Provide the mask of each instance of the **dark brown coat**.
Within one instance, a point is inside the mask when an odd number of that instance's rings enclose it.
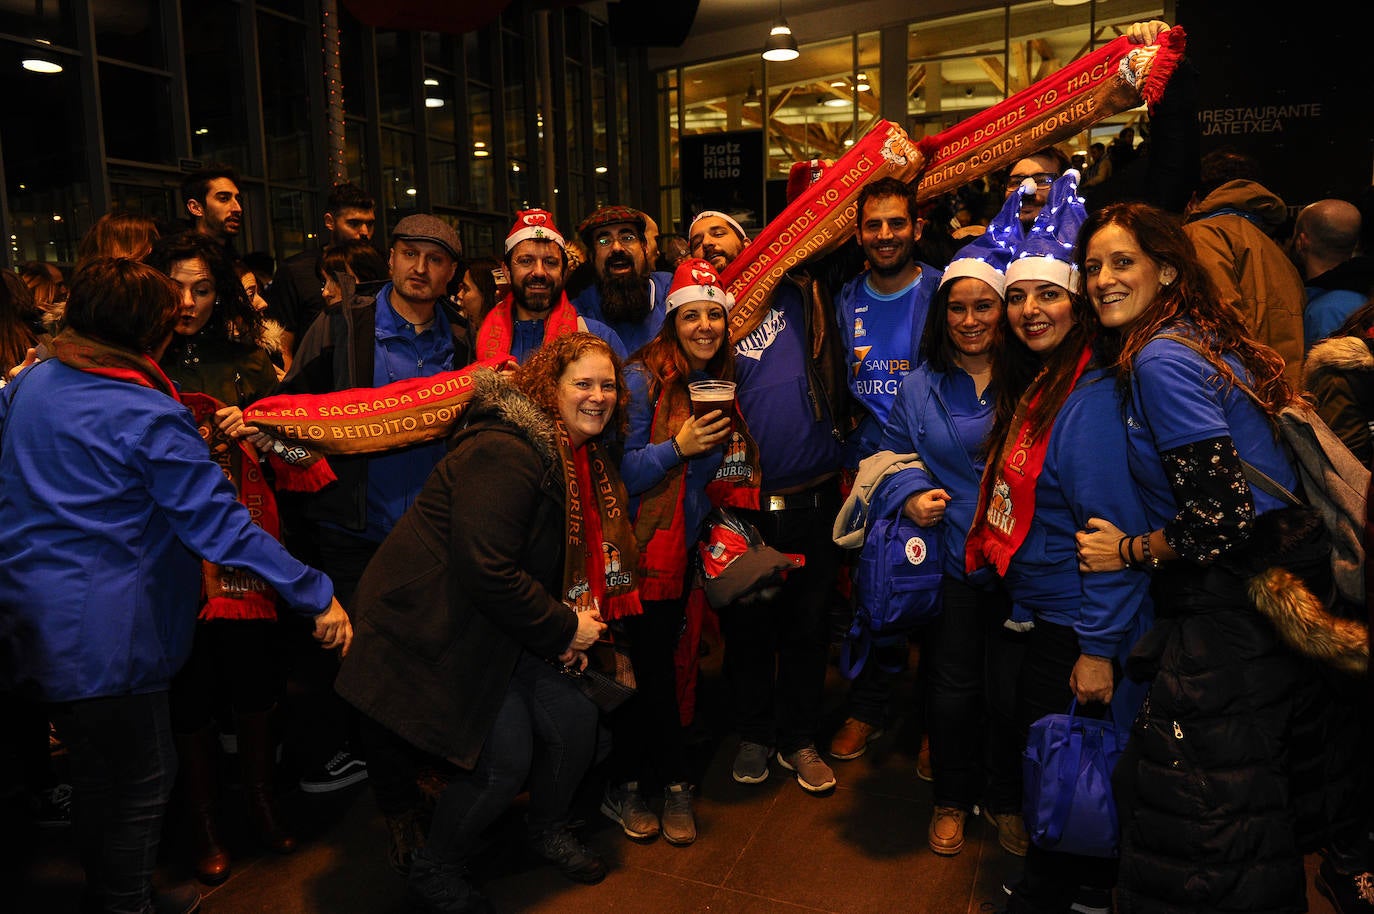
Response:
[[[521,650],[547,658],[565,651],[576,629],[576,614],[560,601],[565,545],[565,490],[550,418],[491,371],[480,373],[469,423],[364,572],[352,607],[355,640],[336,680],[337,691],[354,706],[417,747],[470,769],[475,763],[494,720]]]

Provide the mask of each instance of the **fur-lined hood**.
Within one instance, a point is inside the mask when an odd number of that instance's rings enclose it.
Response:
[[[1338,336],[1325,339],[1315,344],[1306,357],[1303,369],[1303,387],[1310,390],[1309,378],[1321,371],[1374,371],[1374,352],[1366,339],[1354,336]]]
[[[553,418],[500,373],[490,369],[481,369],[473,373],[473,396],[466,426],[471,427],[483,421],[494,421],[513,428],[533,446],[547,464],[553,464],[558,456],[556,427]]]

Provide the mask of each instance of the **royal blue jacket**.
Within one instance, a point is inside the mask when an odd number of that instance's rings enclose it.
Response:
[[[623,344],[631,356],[656,336],[666,316],[666,300],[672,280],[672,273],[656,271],[649,274],[651,302],[650,312],[642,322],[609,322],[604,315],[600,291],[595,284],[584,289],[572,302],[579,314],[588,319],[600,322],[610,328]]]
[[[7,534],[0,541],[0,689],[15,687],[41,700],[53,702],[164,691],[188,657],[200,604],[202,560],[250,570],[266,580],[296,610],[314,616],[329,607],[333,592],[329,578],[295,559],[252,519],[206,448],[186,407],[158,391],[76,370],[49,359],[25,371],[0,394],[0,528]]]
[[[1128,470],[1127,439],[1122,407],[1114,379],[1101,369],[1087,369],[1061,409],[1052,427],[1043,469],[1036,484],[1034,514],[1026,538],[1012,559],[1004,579],[1017,610],[1028,610],[1038,619],[1075,628],[1082,653],[1124,660],[1138,639],[1152,625],[1153,611],[1148,594],[1149,574],[1131,569],[1113,572],[1081,573],[1078,568],[1075,535],[1092,516],[1107,519],[1123,531],[1142,532],[1148,529],[1144,506]]]
[[[642,363],[635,362],[627,368],[625,375],[630,394],[628,435],[620,468],[620,475],[631,498],[631,517],[638,517],[639,496],[661,481],[669,472],[681,463],[670,440],[654,444],[649,443],[657,401],[651,401],[649,395],[649,375]],[[711,505],[705,490],[722,464],[724,449],[717,447],[701,455],[687,460],[684,497],[684,533],[689,547],[697,539]],[[706,374],[693,374],[692,380],[704,379]]]
[[[984,390],[982,398],[977,395],[973,379],[960,368],[941,373],[923,362],[904,377],[878,450],[918,454],[926,469],[912,468],[899,471],[888,484],[898,486],[908,495],[942,487],[951,497],[939,526],[945,573],[959,580],[965,580],[965,541],[975,515],[985,460],[979,452],[994,420],[995,398],[990,387]]]

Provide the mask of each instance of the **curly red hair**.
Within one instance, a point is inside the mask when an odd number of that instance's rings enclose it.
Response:
[[[558,385],[568,366],[588,354],[604,354],[611,362],[615,371],[617,393],[616,406],[608,428],[614,428],[623,435],[628,427],[628,407],[629,395],[620,359],[607,342],[599,337],[587,332],[573,332],[545,342],[516,371],[512,381],[515,386],[551,416],[559,416]]]

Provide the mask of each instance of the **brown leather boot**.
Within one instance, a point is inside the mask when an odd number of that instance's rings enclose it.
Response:
[[[208,885],[220,885],[230,876],[230,857],[220,841],[215,816],[216,776],[215,761],[216,738],[210,727],[175,737],[179,760],[179,781],[182,788],[187,819],[187,833],[193,868],[198,879]]]
[[[284,854],[295,851],[297,843],[296,838],[284,824],[274,796],[273,787],[275,764],[275,740],[272,729],[272,710],[250,714],[236,713],[235,718],[242,778],[250,820],[256,836],[263,846],[275,853]]]

